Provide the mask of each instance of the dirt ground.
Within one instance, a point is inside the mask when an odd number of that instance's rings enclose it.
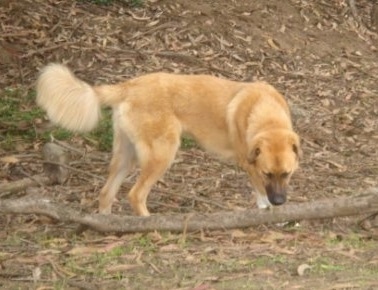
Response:
[[[320,1],[310,0],[258,0],[254,1],[230,0],[204,1],[170,0],[130,1],[115,1],[108,5],[100,5],[86,1],[34,0],[0,1],[0,90],[21,89],[30,95],[39,69],[48,62],[62,62],[67,64],[83,79],[91,83],[115,82],[150,72],[161,71],[198,74],[205,73],[242,81],[265,80],[277,87],[287,98],[291,106],[295,127],[301,136],[304,155],[300,169],[293,177],[289,202],[297,203],[325,198],[358,194],[377,186],[378,164],[378,90],[377,35],[373,1],[360,0],[354,9],[347,0]],[[117,235],[105,235],[90,231],[75,235],[76,225],[61,224],[37,215],[0,215],[0,289],[237,289],[378,289],[378,220],[373,218],[362,224],[358,222],[365,217],[362,212],[360,217],[339,218],[283,225],[266,225],[243,230],[217,231],[204,231],[192,233],[160,233]],[[153,213],[215,212],[221,210],[238,210],[255,206],[246,175],[234,166],[222,163],[195,147],[189,146],[180,151],[172,168],[152,191],[148,205]],[[109,152],[96,152],[92,140],[76,135],[65,141],[76,149],[90,152],[85,156],[78,154],[70,165],[78,169],[64,185],[30,188],[11,196],[2,193],[1,198],[13,198],[37,192],[88,212],[95,212],[97,193],[105,181]],[[10,182],[42,172],[40,152],[44,141],[36,138],[30,142],[15,139],[11,148],[0,147],[0,183]],[[131,213],[128,204],[120,194],[113,213],[124,215]],[[49,126],[46,120],[34,120],[33,129],[39,132]],[[0,122],[0,142],[4,143],[8,124]],[[136,175],[126,180],[121,192],[126,193]],[[14,156],[18,162],[10,162],[9,156]],[[19,109],[27,112],[31,107],[25,106]]]

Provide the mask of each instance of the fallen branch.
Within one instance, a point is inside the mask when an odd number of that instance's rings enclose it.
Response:
[[[52,184],[52,181],[47,177],[43,175],[37,175],[27,178],[23,178],[23,179],[12,182],[6,183],[2,183],[0,186],[0,193],[12,193],[21,191],[29,187],[42,185],[40,184],[48,185]]]
[[[126,233],[131,232],[168,231],[180,232],[184,230],[193,231],[204,229],[214,230],[219,229],[242,228],[264,224],[313,219],[319,219],[348,216],[378,212],[378,189],[374,189],[368,193],[363,195],[329,199],[298,204],[290,204],[268,210],[250,209],[242,211],[226,212],[220,212],[208,214],[201,214],[197,213],[189,214],[159,215],[155,215],[148,217],[124,216],[93,214],[83,213],[55,202],[48,199],[38,199],[35,197],[26,197],[14,200],[0,200],[0,213],[9,214],[41,214],[66,223],[78,223],[82,226],[87,227],[100,232],[113,232]]]
[[[65,42],[67,43],[63,43],[55,45],[49,47],[41,48],[37,50],[27,51],[29,52],[25,54],[20,57],[22,59],[30,58],[31,57],[37,54],[42,55],[42,54],[50,51],[53,50],[63,47],[70,46],[76,43],[74,42]]]

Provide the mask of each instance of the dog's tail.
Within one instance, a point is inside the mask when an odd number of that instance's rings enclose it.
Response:
[[[114,85],[92,86],[74,76],[74,75],[66,66],[59,64],[50,64],[43,69],[37,81],[37,102],[39,106],[46,110],[51,121],[71,131],[87,132],[95,128],[100,118],[101,105],[113,105],[121,101],[123,97],[122,92],[118,87]]]

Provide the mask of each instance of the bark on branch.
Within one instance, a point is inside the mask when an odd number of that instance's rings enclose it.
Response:
[[[250,209],[242,211],[220,212],[208,214],[201,214],[197,213],[189,214],[155,215],[148,217],[125,216],[90,214],[80,212],[47,199],[38,199],[35,197],[26,197],[14,200],[0,200],[0,213],[15,214],[41,214],[66,223],[76,223],[100,232],[116,232],[121,233],[159,231],[194,231],[204,229],[214,230],[219,229],[242,228],[264,224],[313,219],[318,219],[366,214],[378,212],[378,189],[376,188],[363,195],[328,199],[298,204],[290,204],[268,210]]]

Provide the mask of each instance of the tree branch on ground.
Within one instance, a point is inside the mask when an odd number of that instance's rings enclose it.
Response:
[[[13,182],[6,183],[2,183],[0,187],[0,194],[8,194],[16,192],[19,192],[33,186],[37,186],[42,184],[44,185],[48,185],[52,184],[50,178],[44,175],[34,175],[34,176],[26,178],[21,179]]]
[[[364,214],[370,214],[378,212],[378,188],[374,188],[365,194],[361,195],[330,199],[326,199],[298,204],[289,204],[267,210],[257,209],[249,209],[241,211],[226,211],[207,214],[194,213],[184,214],[160,215],[153,215],[149,217],[125,216],[93,214],[84,213],[53,201],[45,198],[38,198],[35,196],[28,196],[13,200],[0,200],[0,213],[5,214],[40,214],[65,223],[78,223],[81,227],[86,227],[99,232],[110,232],[125,233],[159,231],[171,231],[175,232],[190,231],[195,231],[205,229],[212,230],[238,228],[244,228],[263,224],[278,223],[303,220],[319,219],[350,216]]]

